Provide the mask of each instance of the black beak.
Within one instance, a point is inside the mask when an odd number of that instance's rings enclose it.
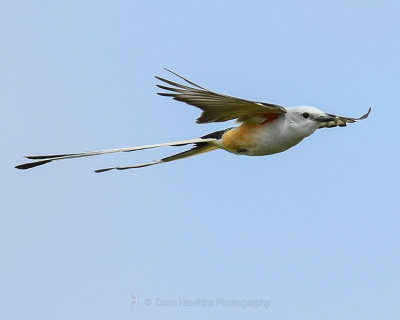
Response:
[[[331,115],[325,114],[325,115],[314,118],[315,121],[322,122],[326,122],[335,121],[336,118]]]

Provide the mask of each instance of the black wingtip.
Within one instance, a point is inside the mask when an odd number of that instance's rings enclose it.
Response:
[[[28,163],[22,164],[14,167],[17,169],[24,170],[28,169],[45,164],[50,162],[53,160],[43,160],[45,161],[40,161]]]
[[[200,89],[208,91],[209,90],[189,80],[175,72],[169,69],[164,67],[165,70],[169,72],[183,80],[191,85],[192,85]],[[166,82],[175,86],[177,85],[175,83],[171,83],[171,81],[164,79],[160,77],[154,76],[158,79],[162,81]],[[182,88],[182,85],[177,84],[179,85],[177,86]]]

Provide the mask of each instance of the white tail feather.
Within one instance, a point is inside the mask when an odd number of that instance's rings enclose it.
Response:
[[[173,142],[164,143],[149,145],[123,148],[93,151],[77,153],[67,154],[52,155],[36,156],[28,156],[25,158],[36,160],[40,160],[34,162],[26,163],[16,166],[16,168],[21,169],[27,169],[55,161],[76,158],[92,156],[121,152],[130,152],[147,149],[160,147],[167,146],[176,146],[214,141],[218,139],[212,138],[195,138],[197,139],[192,139]]]
[[[191,149],[162,159],[151,162],[141,164],[126,166],[121,166],[106,168],[95,170],[96,173],[99,173],[108,171],[116,169],[117,170],[124,170],[129,169],[140,168],[159,164],[161,163],[173,161],[189,157],[214,150],[218,148],[217,147],[213,145],[207,144],[203,144],[205,145],[197,146]]]

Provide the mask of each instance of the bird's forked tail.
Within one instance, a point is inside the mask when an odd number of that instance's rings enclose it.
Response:
[[[207,142],[196,143],[192,149],[178,153],[168,157],[162,158],[162,159],[146,163],[128,166],[121,166],[105,168],[95,170],[96,173],[99,173],[112,170],[114,169],[119,170],[123,170],[150,166],[166,162],[168,162],[189,157],[217,149],[217,147]]]
[[[130,152],[165,146],[180,146],[192,144],[194,145],[192,149],[155,161],[131,166],[121,166],[106,168],[95,170],[98,173],[115,169],[120,170],[145,167],[189,157],[214,150],[218,148],[213,142],[221,138],[224,133],[232,128],[215,132],[199,138],[179,141],[166,143],[157,144],[133,147],[113,149],[94,151],[75,153],[48,155],[30,156],[26,156],[26,158],[37,161],[25,163],[17,166],[15,168],[24,170],[56,161],[61,160],[84,157],[121,152]]]

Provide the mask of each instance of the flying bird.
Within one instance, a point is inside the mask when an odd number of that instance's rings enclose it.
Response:
[[[121,166],[99,169],[94,172],[103,172],[115,169],[120,170],[145,167],[189,157],[218,149],[222,149],[235,154],[253,156],[263,156],[282,152],[296,145],[319,128],[343,127],[350,123],[365,119],[370,115],[371,107],[366,114],[358,118],[350,118],[326,113],[314,107],[308,106],[299,106],[287,108],[276,104],[247,100],[214,92],[200,86],[170,70],[165,69],[187,83],[185,85],[156,76],[161,83],[156,86],[163,90],[159,95],[169,97],[196,107],[202,110],[201,116],[196,120],[199,124],[215,122],[222,122],[234,119],[239,123],[238,127],[233,127],[211,133],[199,138],[165,143],[133,147],[74,153],[48,155],[26,156],[26,158],[37,161],[22,164],[15,167],[19,169],[27,169],[60,160],[99,155],[120,152],[129,152],[165,146],[175,146],[192,145],[191,149],[159,160],[146,163],[128,166]]]

